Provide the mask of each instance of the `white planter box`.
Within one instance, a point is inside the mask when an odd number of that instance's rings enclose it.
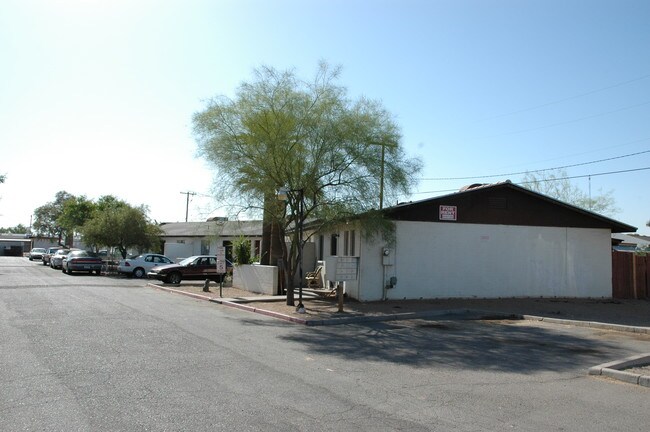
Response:
[[[274,266],[259,265],[253,264],[251,265],[236,265],[233,270],[233,287],[256,293],[271,295],[276,295],[278,284],[278,268]]]

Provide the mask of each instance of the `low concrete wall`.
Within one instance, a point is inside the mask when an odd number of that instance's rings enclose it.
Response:
[[[278,270],[277,266],[258,265],[255,264],[251,265],[236,265],[233,270],[233,287],[256,293],[269,295],[273,295],[277,292],[278,274]]]

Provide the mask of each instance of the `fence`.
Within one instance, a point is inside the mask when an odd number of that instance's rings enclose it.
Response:
[[[641,299],[650,298],[650,255],[641,256],[634,253],[628,252],[612,251],[612,297],[619,299]]]

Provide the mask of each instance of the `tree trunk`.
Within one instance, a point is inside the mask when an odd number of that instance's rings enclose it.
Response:
[[[268,210],[270,203],[271,198],[267,195],[264,200],[264,206],[262,226],[262,238],[260,252],[260,265],[271,265],[272,226],[272,222],[269,210]]]

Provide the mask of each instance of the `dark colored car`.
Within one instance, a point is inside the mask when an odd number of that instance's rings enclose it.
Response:
[[[147,277],[151,279],[156,279],[166,283],[179,284],[183,279],[192,280],[204,280],[208,279],[217,282],[221,282],[223,275],[217,272],[217,260],[216,256],[201,255],[189,257],[176,264],[161,265],[154,267],[147,273]]]
[[[95,272],[99,276],[101,273],[103,263],[102,259],[98,257],[95,253],[83,250],[76,250],[71,252],[62,259],[62,272],[70,274],[74,272],[86,272],[91,273]]]

